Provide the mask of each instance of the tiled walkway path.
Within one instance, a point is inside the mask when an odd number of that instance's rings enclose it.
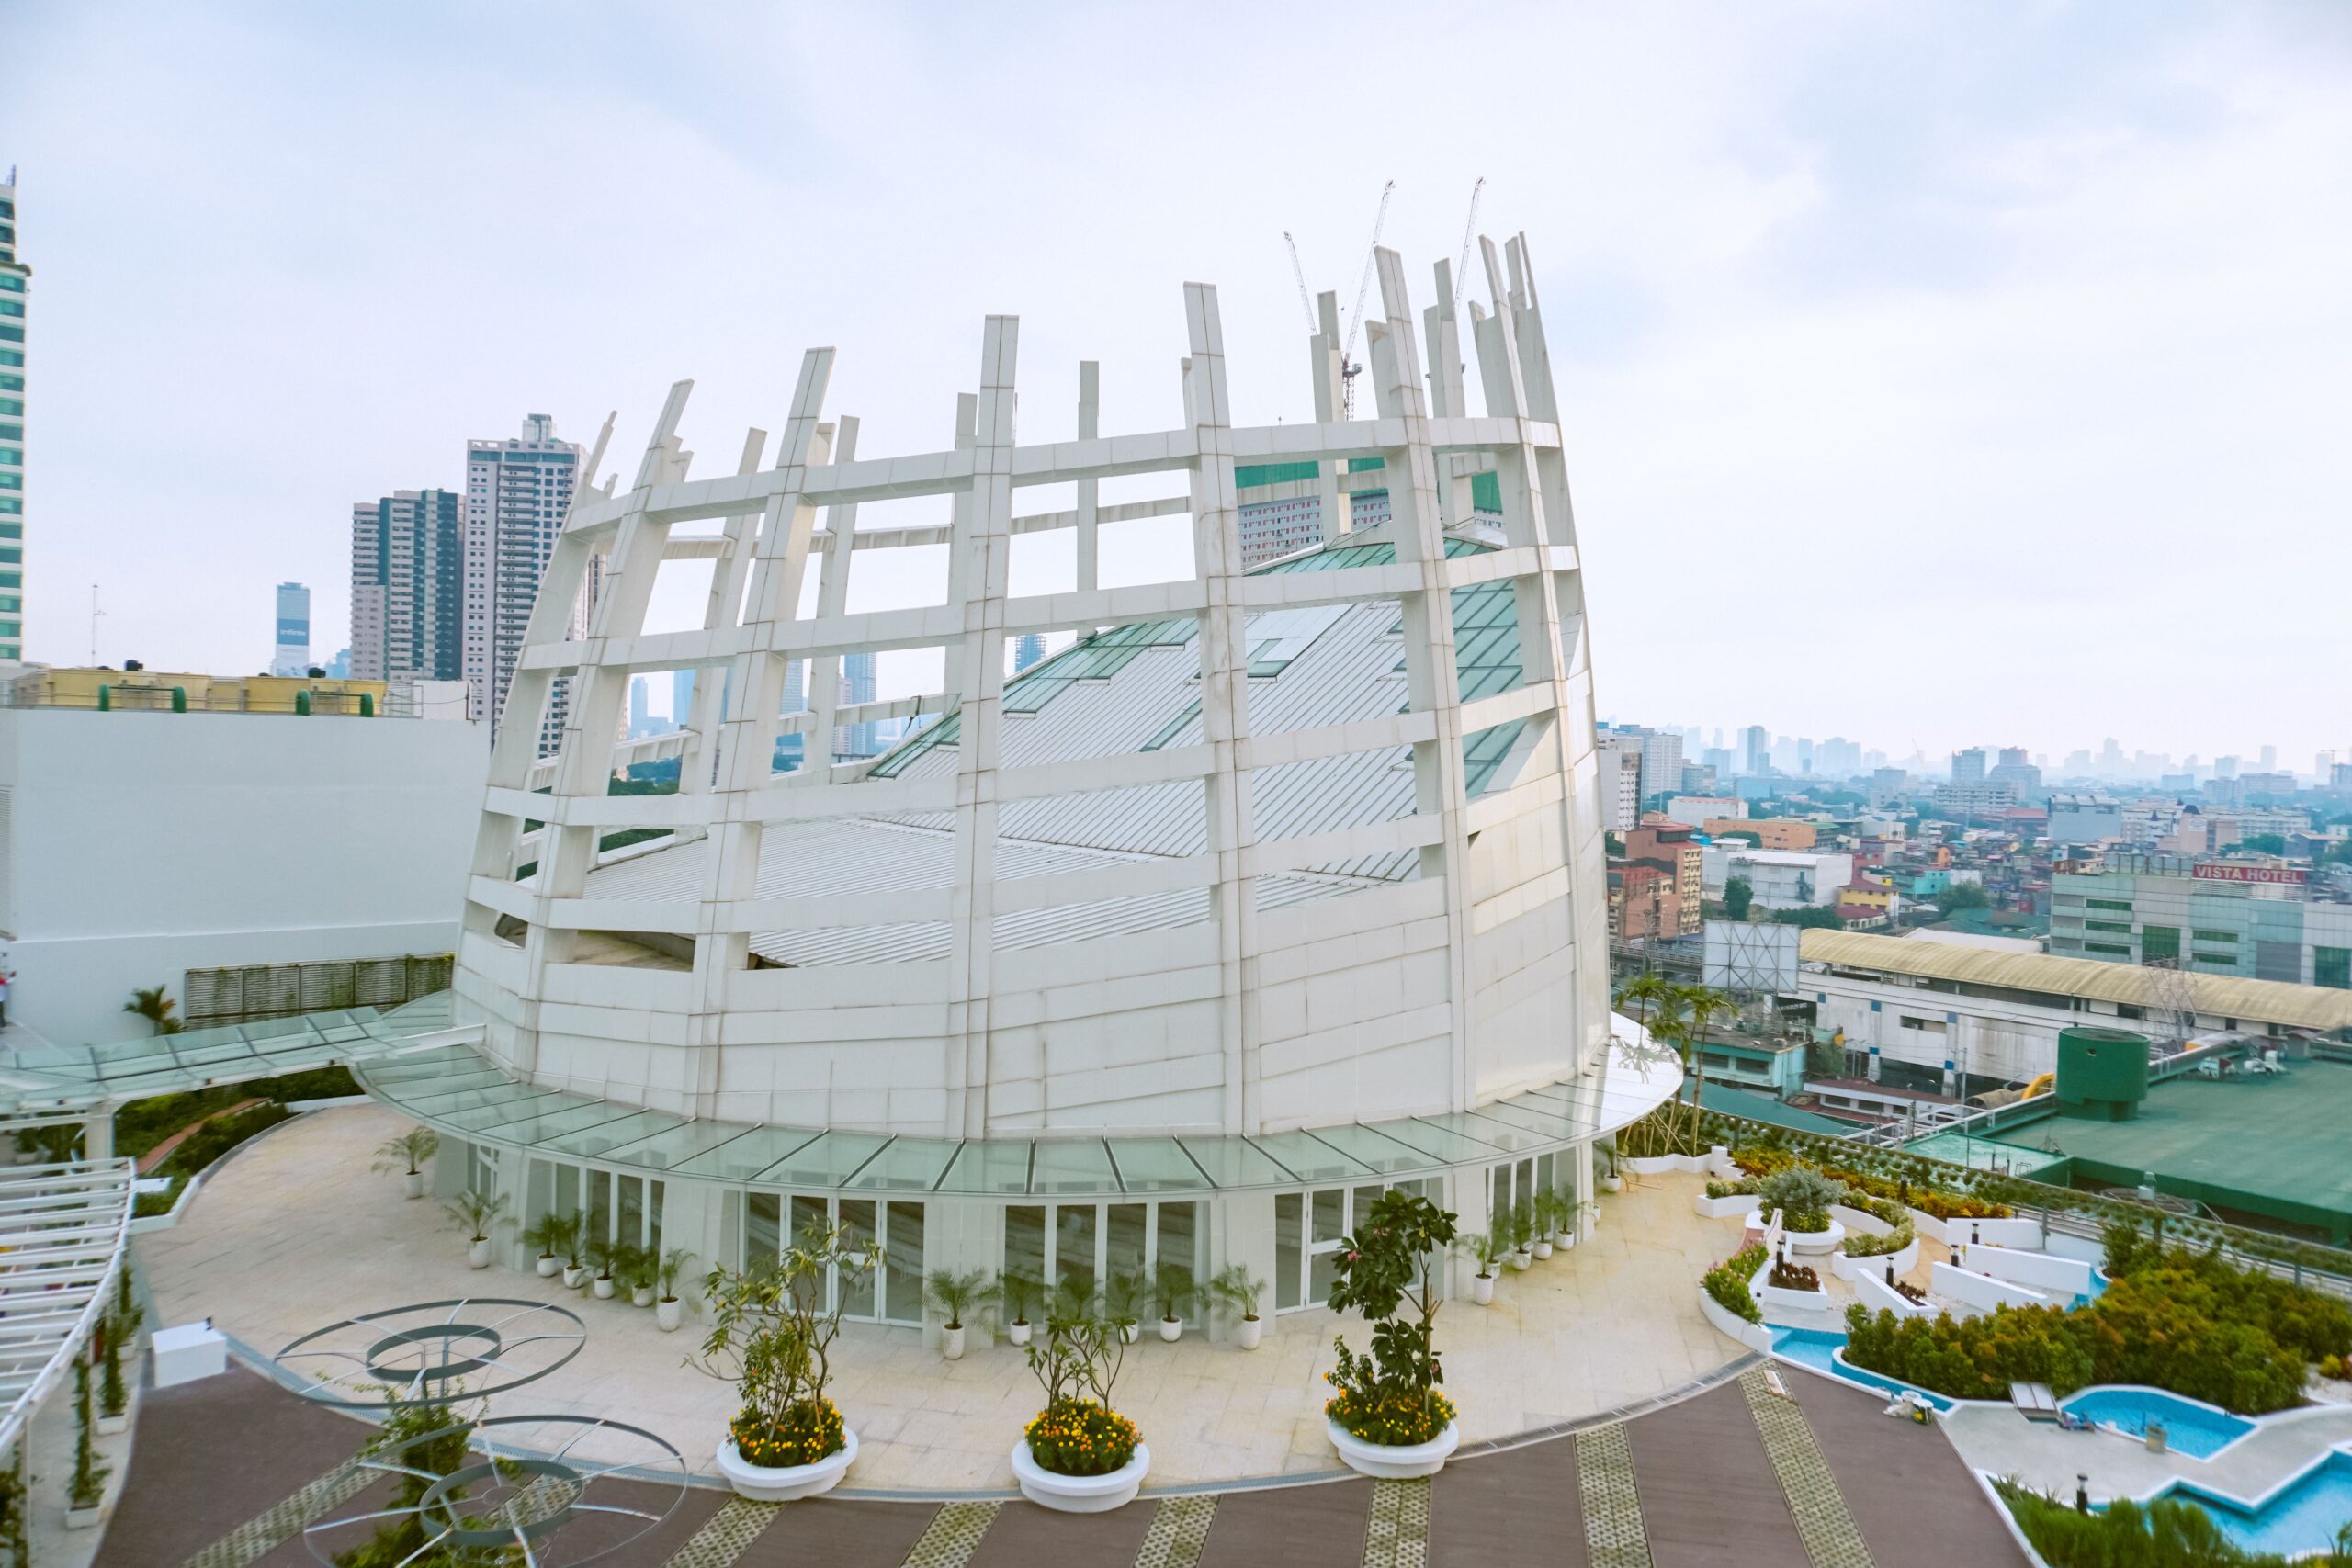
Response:
[[[616,1568],[1495,1568],[1542,1562],[1577,1568],[1707,1568],[1727,1561],[1774,1568],[2015,1568],[2022,1560],[1995,1513],[1938,1429],[1882,1417],[1877,1399],[1785,1369],[1785,1397],[1757,1370],[1632,1419],[1457,1461],[1431,1483],[1346,1481],[1146,1498],[1112,1515],[1059,1517],[1022,1502],[752,1504],[698,1486],[659,1529],[599,1561]],[[251,1371],[236,1367],[222,1377],[150,1394],[124,1498],[96,1568],[296,1568],[311,1561],[297,1532],[305,1503],[347,1489],[338,1478],[367,1428],[302,1403]]]

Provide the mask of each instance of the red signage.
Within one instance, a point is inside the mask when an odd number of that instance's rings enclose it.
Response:
[[[2199,863],[2193,867],[2194,879],[2245,883],[2304,885],[2308,874],[2301,869],[2224,863]]]

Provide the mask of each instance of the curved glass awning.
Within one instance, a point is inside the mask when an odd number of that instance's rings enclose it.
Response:
[[[1401,1180],[1461,1166],[1532,1156],[1590,1141],[1635,1121],[1679,1091],[1684,1075],[1672,1055],[1641,1044],[1638,1028],[1621,1017],[1605,1063],[1583,1077],[1523,1091],[1468,1111],[1248,1136],[1096,1136],[956,1140],[697,1120],[516,1080],[466,1043],[356,1063],[355,1071],[373,1096],[448,1135],[548,1158],[776,1191],[813,1190],[1066,1200]]]

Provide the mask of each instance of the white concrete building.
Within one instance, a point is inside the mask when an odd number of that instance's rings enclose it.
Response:
[[[457,935],[454,897],[462,889],[488,754],[483,726],[379,718],[0,707],[0,931],[6,937],[4,966],[17,971],[7,1018],[62,1045],[79,1045],[145,1035],[150,1026],[122,1010],[133,988],[162,985],[187,1010],[190,971],[448,953]]]
[[[1600,793],[1605,815],[1605,828],[1623,834],[1637,826],[1641,813],[1641,773],[1643,744],[1641,737],[1607,734],[1600,737],[1598,752]]]
[[[1711,819],[1731,818],[1745,819],[1747,816],[1747,802],[1736,796],[1679,795],[1668,799],[1664,813],[1672,820],[1697,829]]]
[[[990,317],[952,447],[898,458],[856,454],[854,421],[824,415],[832,350],[808,354],[772,461],[756,432],[740,475],[691,480],[679,431],[689,385],[673,388],[628,491],[585,491],[562,529],[518,661],[472,863],[448,1051],[367,1070],[375,1091],[444,1130],[460,1178],[512,1193],[517,1216],[579,1207],[627,1239],[682,1242],[713,1263],[756,1258],[812,1217],[881,1236],[891,1261],[853,1315],[915,1322],[926,1268],[1024,1268],[1049,1277],[1245,1262],[1281,1311],[1321,1301],[1338,1238],[1384,1187],[1429,1191],[1478,1229],[1492,1207],[1548,1189],[1589,1193],[1591,1144],[1674,1091],[1676,1066],[1632,1060],[1611,1043],[1599,792],[1581,581],[1543,324],[1521,241],[1482,252],[1498,313],[1469,308],[1486,413],[1471,413],[1448,267],[1417,321],[1396,255],[1383,250],[1366,363],[1377,416],[1346,420],[1325,333],[1315,337],[1316,418],[1233,428],[1216,290],[1185,288],[1184,425],[1115,436],[1023,446],[1015,435],[1016,319]],[[1238,465],[1367,459],[1384,462],[1389,498],[1377,524],[1252,572],[1241,563],[1234,473]],[[1190,533],[1197,577],[1106,589],[1094,571],[1103,478],[1171,474],[1187,493],[1157,512]],[[860,502],[927,494],[952,499],[948,599],[939,605],[845,615],[852,572],[872,551],[940,542],[937,528],[856,527]],[[945,710],[881,758],[776,771],[779,736]],[[941,692],[842,705],[837,662],[876,649],[942,648]],[[616,750],[614,722],[633,677],[702,671],[681,733]],[[713,559],[717,586],[702,629],[647,637],[640,627],[661,561]],[[1072,531],[1079,582],[1065,594],[1012,594],[1006,564],[1018,536]],[[681,754],[682,794],[616,798],[605,787],[617,761]],[[565,678],[575,696],[557,757],[535,758],[537,718]],[[1079,641],[1009,681],[1007,641],[1065,630]],[[567,636],[570,610],[599,555],[611,568],[586,637]],[[1500,525],[1474,523],[1468,463],[1497,476]],[[812,709],[783,714],[788,668],[806,660]],[[1021,512],[1031,487],[1068,487],[1069,511]],[[669,835],[605,852],[605,834],[645,826]]]
[[[0,186],[0,660],[21,660],[24,597],[23,552],[25,517],[27,389],[27,347],[32,270],[18,255],[16,171],[12,167]]]
[[[1719,900],[1728,881],[1736,876],[1748,882],[1756,907],[1771,911],[1836,905],[1838,890],[1852,882],[1855,858],[1851,852],[1758,850],[1736,842],[1705,847],[1702,862],[1702,880],[1706,897]]]
[[[2061,792],[2051,798],[2048,835],[2053,844],[2088,846],[2109,840],[2121,840],[2125,835],[2123,803],[2109,796]]]

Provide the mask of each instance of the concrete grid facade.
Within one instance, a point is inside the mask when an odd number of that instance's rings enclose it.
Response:
[[[27,357],[31,269],[18,259],[17,238],[17,187],[14,169],[0,186],[0,661],[23,658],[23,558],[26,479]]]
[[[855,420],[823,418],[830,348],[807,355],[772,466],[754,431],[736,475],[692,481],[678,434],[690,384],[673,388],[630,490],[583,490],[558,536],[507,697],[469,887],[456,985],[458,1018],[492,1065],[547,1091],[741,1129],[821,1128],[826,1148],[937,1148],[986,1164],[1001,1141],[1042,1168],[1092,1139],[1339,1137],[1382,1118],[1453,1119],[1507,1097],[1582,1079],[1611,1056],[1601,833],[1585,609],[1549,363],[1523,242],[1481,245],[1491,294],[1503,309],[1468,308],[1487,413],[1468,413],[1448,267],[1420,325],[1439,368],[1425,379],[1400,262],[1379,253],[1382,316],[1368,323],[1376,418],[1340,413],[1335,333],[1311,339],[1318,417],[1304,423],[1232,427],[1215,289],[1185,288],[1187,423],[1170,431],[1104,438],[1083,365],[1076,441],[1022,446],[1015,439],[1017,320],[986,323],[977,392],[960,396],[955,446],[888,458],[857,456]],[[1237,519],[1237,468],[1379,459],[1389,485],[1379,523],[1329,540],[1320,555],[1245,570]],[[1134,1222],[1217,1258],[1292,1269],[1302,1201],[1320,1195],[1225,1191],[1206,1208]],[[1018,1260],[1037,1208],[855,1201],[876,1228],[914,1226],[927,1267]],[[1489,1202],[1527,1196],[1529,1181],[1589,1194],[1590,1119],[1524,1159],[1460,1156],[1464,1179],[1438,1196],[1484,1224]],[[1189,518],[1195,575],[1136,586],[1097,582],[1097,530],[1131,518]],[[854,615],[845,611],[853,566],[869,550],[947,544],[945,602]],[[892,701],[845,700],[842,664],[887,650],[939,648],[942,691]],[[825,760],[778,772],[779,740],[840,727],[944,715],[871,761]],[[692,670],[691,707],[676,734],[616,750],[615,736],[631,680]],[[648,636],[641,629],[663,560],[711,560],[714,579],[703,627]],[[1078,583],[1070,592],[1014,596],[1007,589],[1015,540],[1046,531],[1075,534]],[[773,1235],[776,1200],[725,1193],[720,1232],[692,1181],[668,1181],[667,1212],[741,1241]],[[945,494],[948,526],[857,528],[860,502]],[[616,764],[677,755],[680,792],[611,796]],[[1102,480],[1152,472],[1181,476],[1186,491],[1162,500],[1101,505]],[[1080,641],[1008,682],[1008,643],[1062,631]],[[557,753],[534,744],[560,682],[572,682]],[[1020,514],[1023,489],[1069,485],[1075,505]],[[1351,808],[1320,782],[1344,773],[1377,785]],[[1519,667],[1500,676],[1478,660],[1506,632]],[[600,852],[605,836],[649,827],[668,838]],[[516,1188],[518,1214],[544,1210],[542,1179]],[[601,572],[602,591],[582,634],[572,608]],[[1474,492],[1495,486],[1496,523],[1478,523]],[[810,702],[796,713],[786,694],[801,667]]]

